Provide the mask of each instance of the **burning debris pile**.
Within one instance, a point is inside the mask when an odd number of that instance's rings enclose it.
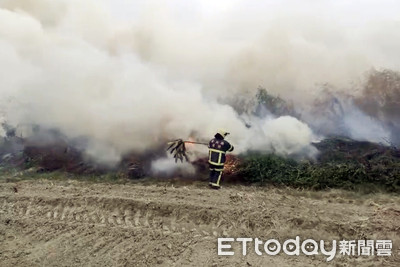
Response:
[[[320,152],[317,160],[321,163],[335,162],[340,163],[357,162],[369,167],[381,165],[396,164],[400,157],[400,151],[397,147],[384,145],[365,141],[357,141],[344,137],[330,137],[332,138],[325,139],[320,142],[314,144]]]
[[[243,161],[243,157],[227,154],[226,156],[226,160],[224,168],[223,176],[223,180],[225,181],[232,182],[243,182],[245,179],[241,175],[241,164]],[[209,168],[208,158],[199,158],[195,160],[192,163],[196,168],[199,173],[201,173],[208,174]]]
[[[163,146],[140,153],[127,153],[123,156],[118,164],[111,166],[100,164],[86,154],[84,148],[83,144],[86,140],[70,140],[58,131],[52,130],[44,130],[37,126],[24,127],[32,130],[30,135],[25,137],[19,132],[18,128],[13,128],[6,124],[2,125],[6,130],[6,136],[2,138],[0,145],[0,164],[4,167],[12,167],[21,170],[34,168],[36,172],[45,172],[60,171],[80,175],[100,175],[110,173],[118,174],[120,176],[134,179],[152,175],[167,177],[184,176],[191,176],[187,173],[180,173],[179,171],[165,172],[157,172],[153,173],[151,165],[157,159],[164,158],[166,147]],[[186,153],[185,143],[206,145],[208,144],[191,141],[177,140],[169,143],[168,150],[174,155],[174,159],[167,159],[179,167],[184,160],[193,165],[196,172],[206,174],[208,171],[208,159],[204,157],[197,158],[191,161]],[[226,175],[228,179],[237,175],[237,169],[239,158],[230,154],[227,158],[226,171]]]
[[[320,151],[316,159],[299,161],[274,154],[267,154],[253,153],[238,155],[227,155],[224,173],[224,180],[230,182],[273,184],[283,184],[298,187],[321,189],[336,187],[351,189],[356,189],[362,186],[366,187],[371,191],[380,188],[389,191],[400,192],[400,151],[397,147],[362,141],[357,141],[343,137],[332,137],[313,144]],[[12,166],[22,170],[34,167],[37,172],[63,171],[68,173],[88,175],[98,175],[112,173],[128,178],[139,178],[152,175],[151,166],[154,159],[164,157],[166,146],[140,154],[134,153],[127,153],[116,166],[106,166],[99,164],[87,157],[83,151],[57,131],[46,131],[47,137],[52,136],[45,143],[41,142],[39,135],[33,135],[27,138],[16,136],[15,131],[7,130],[7,136],[3,139],[0,149],[1,166]],[[197,179],[208,176],[208,157],[201,157],[193,160],[188,159],[194,168]],[[173,171],[164,177],[186,176]],[[157,177],[164,176],[158,172]],[[172,158],[167,160],[174,162]]]
[[[28,137],[20,136],[16,133],[19,128],[13,128],[6,124],[3,124],[3,128],[7,129],[5,138],[4,136],[0,143],[0,165],[8,167],[14,167],[20,169],[26,169],[34,167],[37,172],[42,172],[63,171],[69,173],[84,175],[99,175],[112,172],[121,174],[129,178],[141,178],[147,174],[146,170],[149,169],[150,161],[157,156],[157,152],[153,151],[140,154],[132,153],[127,153],[116,166],[108,166],[97,162],[85,154],[84,150],[81,145],[85,140],[70,140],[58,131],[52,130],[44,130],[37,126],[30,126],[33,131]]]

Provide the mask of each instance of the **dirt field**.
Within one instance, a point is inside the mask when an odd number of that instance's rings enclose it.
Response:
[[[175,185],[169,182],[146,185],[140,183],[114,184],[83,182],[72,180],[25,180],[17,182],[7,182],[3,180],[0,184],[0,266],[326,266],[398,266],[400,259],[400,197],[380,194],[363,196],[343,191],[315,192],[272,188],[258,189],[254,187],[228,186],[219,191],[210,190],[203,184]],[[334,259],[329,264],[319,250],[318,256],[287,256],[282,252],[275,256],[265,255],[259,256],[254,253],[254,243],[249,244],[247,256],[241,255],[241,245],[232,242],[235,256],[217,256],[217,237],[244,237],[259,238],[264,241],[274,238],[283,241],[297,235],[303,240],[309,238],[328,241],[334,240],[383,239],[393,239],[392,257],[340,256],[338,250]]]

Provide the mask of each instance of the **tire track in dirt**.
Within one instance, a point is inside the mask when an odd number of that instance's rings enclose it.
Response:
[[[23,224],[17,228],[23,231],[22,235],[28,240],[43,243],[40,250],[32,248],[32,255],[36,255],[35,259],[43,259],[48,256],[41,251],[55,251],[62,255],[69,255],[68,264],[57,263],[57,265],[65,266],[69,264],[79,265],[86,260],[96,264],[96,255],[101,255],[105,258],[122,260],[115,255],[123,255],[125,251],[130,257],[134,256],[138,262],[149,263],[155,260],[149,255],[148,250],[165,251],[163,256],[172,262],[177,261],[188,246],[183,240],[190,238],[209,240],[218,235],[227,234],[223,225],[228,225],[219,215],[222,211],[214,209],[212,214],[207,208],[189,204],[185,205],[172,203],[167,204],[129,198],[101,197],[70,197],[28,196],[12,195],[0,195],[0,210],[6,217],[10,217],[17,224]],[[157,240],[165,240],[174,246],[168,244],[160,248]],[[136,243],[142,244],[144,240],[149,240],[142,250]],[[100,265],[115,265],[115,260],[108,263],[99,262]],[[75,262],[72,255],[79,254],[79,262]],[[177,250],[172,248],[179,247],[178,243],[183,243],[182,248]],[[20,265],[24,265],[28,262],[19,262]],[[32,225],[41,225],[36,228]],[[80,253],[85,250],[89,253]],[[134,255],[131,251],[137,251]],[[51,247],[56,245],[57,249]]]
[[[186,206],[153,202],[149,203],[142,201],[133,199],[90,197],[63,198],[39,197],[26,197],[0,196],[1,208],[2,213],[33,220],[87,224],[103,225],[109,227],[138,228],[145,228],[158,229],[165,232],[174,232],[191,233],[202,236],[216,235],[228,235],[229,230],[235,230],[236,224],[228,223],[224,216],[218,217],[212,214],[206,209],[191,205]]]
[[[108,227],[136,228],[157,230],[168,233],[190,233],[196,236],[214,236],[257,235],[260,229],[271,228],[278,228],[282,222],[281,218],[272,210],[262,210],[258,211],[241,209],[242,210],[229,209],[225,205],[222,209],[206,207],[190,203],[167,203],[130,198],[90,196],[84,197],[71,196],[63,197],[0,195],[1,210],[2,215],[11,214],[23,218],[28,218],[32,220],[39,220],[45,222],[58,222],[101,225]],[[290,220],[286,220],[284,224],[307,229],[312,229],[322,222],[318,217],[313,217],[298,219],[294,215]],[[340,232],[354,234],[353,228],[365,222],[336,222],[324,220],[323,224],[328,229],[336,229]]]
[[[378,229],[383,229],[395,238],[396,225],[382,223],[387,217],[396,222],[398,206],[393,202],[378,209],[365,203],[355,205],[342,199],[338,202],[289,195],[275,190],[264,191],[239,187],[225,189],[216,193],[206,189],[193,187],[169,188],[157,186],[88,184],[75,182],[29,181],[16,184],[0,183],[0,261],[9,266],[131,266],[174,266],[194,266],[194,262],[201,262],[203,266],[246,266],[248,260],[253,266],[275,265],[287,266],[324,265],[325,258],[312,259],[305,257],[299,262],[293,258],[278,257],[274,258],[246,257],[219,258],[216,254],[216,238],[226,235],[230,237],[287,238],[292,238],[299,233],[304,237],[311,237],[315,234],[317,238],[326,239],[386,237],[381,233],[374,233]],[[338,259],[338,263],[356,263],[351,259]],[[381,259],[374,259],[375,266],[381,263]],[[19,188],[17,193],[12,189],[15,185]],[[369,261],[361,262],[368,266]]]

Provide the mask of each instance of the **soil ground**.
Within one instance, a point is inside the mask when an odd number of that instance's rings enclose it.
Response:
[[[400,196],[381,194],[362,195],[351,192],[335,190],[320,192],[298,190],[286,188],[259,188],[250,186],[230,185],[218,191],[208,189],[205,183],[175,184],[168,181],[152,183],[129,182],[125,184],[101,183],[63,179],[59,180],[40,179],[15,181],[2,179],[0,183],[0,266],[400,266]],[[259,256],[254,253],[254,243],[249,244],[247,256],[242,256],[240,243],[231,243],[235,256],[217,256],[217,237],[256,237],[264,241],[274,238],[282,241],[298,236],[303,240],[310,238],[318,241],[371,239],[375,240],[388,239],[393,241],[392,256],[340,256],[338,250],[336,257],[330,262],[326,262],[326,256],[320,254],[315,256],[288,256],[282,252],[275,256],[265,255]]]

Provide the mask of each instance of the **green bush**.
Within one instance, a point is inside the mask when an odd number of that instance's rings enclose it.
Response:
[[[377,188],[392,192],[400,192],[400,172],[396,165],[379,166],[379,170],[369,168],[367,164],[352,161],[346,162],[333,162],[315,163],[309,161],[299,162],[273,154],[264,155],[258,154],[254,154],[243,157],[240,167],[240,174],[244,181],[251,183],[257,183],[262,185],[269,184],[279,185],[280,184],[290,186],[315,189],[317,190],[331,188],[355,189],[364,187]]]
[[[289,160],[273,154],[267,156],[255,155],[249,156],[241,165],[239,169],[242,176],[245,177],[245,180],[251,182],[259,182],[262,184],[268,183],[272,183],[276,184],[288,182],[291,178],[296,169],[298,164],[293,160]]]

